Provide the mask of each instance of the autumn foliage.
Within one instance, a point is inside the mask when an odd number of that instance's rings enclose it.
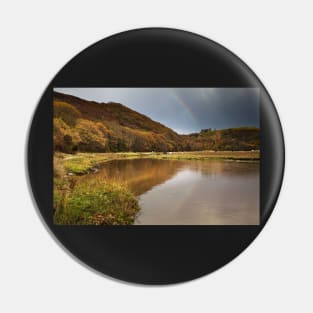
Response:
[[[54,118],[53,122],[54,128],[53,134],[55,151],[59,151],[67,153],[75,153],[76,151],[87,152],[114,152],[131,151],[138,152],[159,151],[163,152],[168,151],[188,151],[211,150],[258,150],[260,145],[260,132],[258,128],[252,127],[246,127],[218,130],[206,129],[198,133],[187,135],[180,135],[169,128],[119,103],[99,103],[85,100],[72,96],[59,93],[54,93]]]

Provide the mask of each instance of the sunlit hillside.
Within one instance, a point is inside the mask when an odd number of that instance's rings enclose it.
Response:
[[[54,150],[69,153],[74,153],[78,151],[85,152],[111,152],[134,151],[138,152],[157,151],[188,151],[211,150],[258,150],[260,146],[260,132],[258,128],[252,127],[243,127],[219,130],[206,129],[198,133],[187,135],[179,135],[171,129],[119,103],[99,103],[85,100],[69,95],[58,93],[54,93],[54,99],[53,103],[54,109]]]

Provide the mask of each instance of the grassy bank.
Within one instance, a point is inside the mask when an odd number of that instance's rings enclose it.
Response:
[[[74,155],[61,153],[55,153],[55,157],[59,159],[63,166],[66,172],[78,175],[86,174],[96,167],[100,166],[104,162],[115,159],[136,158],[140,158],[142,154],[140,153],[79,153]]]
[[[126,186],[120,183],[105,179],[97,179],[87,183],[81,180],[81,176],[69,175],[71,172],[64,166],[68,160],[66,157],[54,156],[54,223],[60,225],[129,225],[133,224],[137,213],[139,209],[137,198],[130,192]],[[91,166],[88,159],[83,159],[81,168],[85,170]],[[75,158],[74,167],[78,169],[79,163]]]
[[[129,191],[124,185],[101,182],[103,183],[83,184],[77,184],[69,193],[64,196],[67,197],[60,202],[60,193],[59,195],[59,199],[56,199],[58,207],[54,215],[54,223],[64,225],[124,225],[133,224],[135,219],[136,214],[139,210],[137,199]]]
[[[152,156],[159,159],[180,160],[225,160],[248,161],[259,161],[260,157],[259,151],[195,151],[189,152],[175,152],[164,154],[160,154]]]
[[[160,159],[181,160],[226,160],[249,161],[258,161],[260,158],[260,151],[197,151],[193,151],[191,152],[171,152],[167,153],[151,152],[131,152],[109,153],[78,153],[74,155],[61,153],[57,153],[55,154],[62,164],[67,172],[78,175],[85,174],[91,171],[102,164],[104,162],[116,159],[152,158]]]

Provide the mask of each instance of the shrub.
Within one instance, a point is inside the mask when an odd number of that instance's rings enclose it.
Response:
[[[67,153],[72,153],[73,150],[75,150],[77,145],[80,140],[79,134],[77,132],[74,128],[72,128],[65,123],[62,119],[58,118],[54,118],[53,123],[53,134],[54,146],[54,150],[59,151],[61,151]]]

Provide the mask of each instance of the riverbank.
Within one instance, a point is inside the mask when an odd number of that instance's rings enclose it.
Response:
[[[130,191],[128,186],[119,180],[115,180],[109,177],[104,177],[95,175],[94,179],[88,181],[84,180],[86,174],[98,171],[104,163],[113,160],[142,159],[185,160],[219,160],[245,162],[258,162],[260,158],[259,151],[194,151],[190,152],[171,152],[167,153],[147,152],[133,153],[135,152],[109,153],[87,153],[67,154],[56,152],[53,159],[54,163],[53,169],[54,177],[54,223],[60,225],[130,225],[134,223],[137,214],[140,210],[137,197]]]
[[[53,216],[54,224],[61,225],[132,225],[139,210],[138,200],[134,194],[130,191],[126,185],[120,182],[105,178],[99,178],[95,179],[91,182],[85,182],[81,179],[84,175],[75,175],[69,171],[73,166],[79,170],[78,173],[82,174],[81,168],[85,173],[94,166],[94,162],[90,162],[89,158],[74,158],[73,163],[69,163],[72,167],[65,166],[69,160],[69,156],[62,155],[54,154],[53,185],[53,206],[54,212]]]
[[[109,153],[78,153],[74,155],[61,153],[55,153],[55,158],[57,158],[59,163],[62,163],[67,173],[78,175],[85,174],[95,169],[105,162],[112,160],[142,158],[151,158],[171,160],[221,160],[244,161],[260,161],[260,151],[189,151],[185,152],[170,152],[166,153],[156,152],[131,152]]]

